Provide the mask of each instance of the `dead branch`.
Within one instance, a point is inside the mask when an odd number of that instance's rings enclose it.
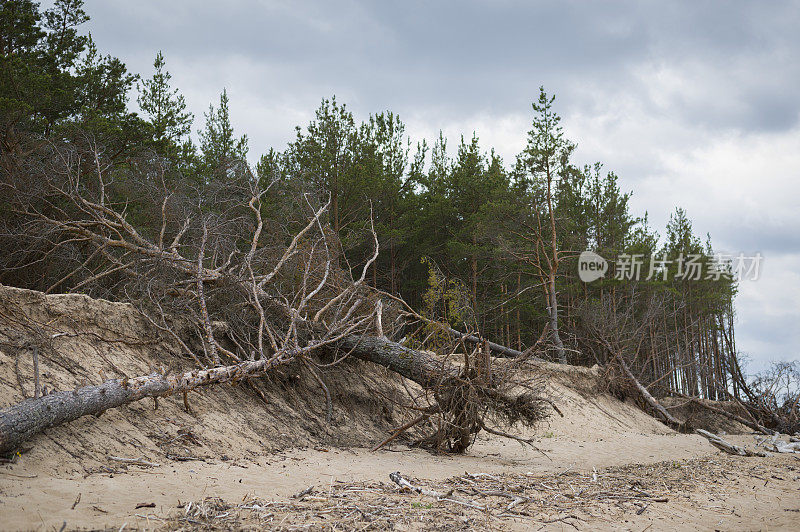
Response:
[[[687,430],[686,425],[678,420],[667,411],[649,392],[638,380],[633,374],[628,365],[618,351],[617,351],[604,339],[601,340],[616,359],[625,374],[634,385],[639,392],[644,401],[672,428],[679,431],[683,431]]]
[[[758,451],[751,451],[745,448],[735,445],[712,433],[701,429],[696,429],[696,432],[707,439],[710,443],[719,449],[729,454],[741,456],[756,456],[763,457],[767,456],[764,452]]]

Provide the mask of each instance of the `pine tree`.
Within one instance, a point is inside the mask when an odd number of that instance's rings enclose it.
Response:
[[[366,185],[365,190],[372,204],[375,227],[383,252],[373,269],[376,286],[380,269],[389,276],[384,287],[394,294],[398,291],[399,259],[401,250],[408,238],[410,206],[408,200],[410,187],[405,175],[408,165],[409,142],[405,135],[405,126],[396,114],[389,112],[372,115],[368,123],[364,125],[364,139],[374,157],[377,164],[367,166],[373,170],[362,177]]]
[[[139,86],[138,105],[147,116],[152,127],[153,140],[156,151],[164,156],[175,157],[188,134],[190,133],[194,115],[187,111],[184,97],[179,93],[178,89],[172,89],[170,85],[171,75],[166,69],[163,55],[160,50],[156,56],[154,63],[155,72],[150,79],[143,80]]]
[[[543,261],[546,265],[548,306],[550,332],[560,361],[566,363],[566,354],[559,330],[558,314],[559,310],[556,280],[561,259],[558,242],[554,201],[555,188],[557,179],[562,178],[571,171],[569,159],[576,146],[564,138],[563,130],[559,124],[561,119],[552,109],[555,98],[547,95],[541,86],[538,101],[533,103],[534,117],[532,127],[528,135],[528,143],[523,156],[530,178],[530,192],[533,196],[535,209],[544,207],[547,219],[543,224],[537,222],[537,227],[541,227],[537,236],[541,243]],[[543,193],[542,206],[538,199]]]
[[[38,134],[49,134],[58,125],[75,116],[80,103],[75,96],[82,81],[75,74],[76,64],[88,41],[85,36],[78,35],[76,28],[88,20],[80,0],[59,0],[49,9],[40,14],[38,4],[30,0],[5,0],[0,5],[0,119],[8,125],[2,129],[9,149],[16,141],[16,132],[25,131]]]
[[[206,123],[204,129],[198,131],[200,139],[200,160],[199,171],[204,175],[206,180],[230,178],[232,172],[238,171],[244,162],[245,164],[248,151],[248,140],[246,134],[236,139],[230,119],[229,110],[229,100],[226,89],[220,95],[219,105],[216,109],[212,103],[209,107],[209,111],[205,113]]]
[[[104,56],[99,53],[93,40],[89,38],[87,44],[86,52],[75,70],[80,80],[80,87],[76,95],[80,108],[81,117],[84,123],[103,118],[110,119],[121,117],[127,114],[128,91],[132,88],[137,76],[128,72],[126,66],[117,58],[108,55]]]
[[[356,155],[358,151],[359,133],[352,114],[334,98],[324,99],[315,113],[315,119],[310,122],[304,133],[298,126],[296,139],[290,146],[288,152],[294,177],[306,183],[310,186],[330,196],[331,204],[330,211],[332,228],[346,241],[350,225],[364,220],[364,200],[356,194],[359,188],[356,176]]]

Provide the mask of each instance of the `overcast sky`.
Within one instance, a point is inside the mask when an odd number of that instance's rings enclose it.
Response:
[[[737,347],[751,358],[750,371],[761,369],[772,360],[800,360],[800,36],[800,2],[643,2],[514,2],[310,2],[290,1],[86,0],[90,30],[100,50],[120,57],[132,71],[150,76],[155,53],[162,49],[169,69],[196,117],[195,129],[201,126],[205,109],[227,87],[236,133],[247,133],[254,159],[270,147],[282,150],[294,134],[294,126],[307,124],[321,99],[335,94],[361,119],[387,108],[400,114],[413,140],[433,139],[441,128],[454,144],[460,134],[477,133],[484,148],[495,147],[509,165],[524,145],[532,114],[530,105],[541,85],[557,96],[556,104],[568,136],[579,144],[576,163],[600,161],[619,175],[622,188],[633,191],[633,214],[647,213],[660,234],[675,206],[685,207],[699,236],[709,232],[717,251],[763,253],[761,279],[742,283],[737,301]]]

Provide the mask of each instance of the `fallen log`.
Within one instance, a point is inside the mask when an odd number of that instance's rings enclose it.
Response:
[[[459,373],[458,368],[443,359],[424,351],[415,350],[384,338],[369,336],[350,335],[339,342],[338,347],[342,350],[357,358],[381,365],[395,372],[427,389],[431,389],[441,384],[449,379],[458,377]]]
[[[753,456],[766,457],[767,455],[761,451],[750,451],[749,449],[735,445],[712,433],[701,429],[696,429],[696,433],[706,438],[712,445],[729,454],[740,456]]]
[[[473,334],[463,333],[448,326],[443,330],[452,337],[473,345],[484,344],[488,346],[492,354],[499,358],[520,358],[529,354],[528,352],[523,352],[482,338]],[[401,311],[401,315],[411,320],[417,320],[432,324],[441,325],[411,310],[406,311]],[[539,357],[530,356],[528,360],[539,361],[545,361]],[[405,303],[389,294],[382,292],[381,293],[403,303]]]
[[[7,454],[17,449],[19,445],[36,434],[87,415],[98,416],[107,410],[150,397],[156,398],[190,391],[197,388],[262,375],[293,360],[295,354],[289,353],[277,358],[248,361],[233,365],[172,375],[153,374],[129,379],[116,379],[108,380],[99,385],[88,386],[70,391],[60,391],[35,399],[28,399],[0,411],[0,454]],[[353,335],[340,340],[338,347],[357,358],[381,365],[428,389],[436,389],[441,397],[446,397],[464,383],[459,381],[460,370],[446,360],[424,351],[418,351],[380,337]],[[514,406],[519,399],[493,389],[479,388],[482,396],[499,404]],[[529,417],[535,417],[535,410],[531,410]]]
[[[70,422],[87,415],[98,416],[107,410],[119,407],[149,397],[157,398],[190,391],[200,387],[261,375],[289,362],[294,358],[290,355],[277,358],[243,362],[239,364],[170,375],[153,374],[129,379],[116,379],[108,380],[99,385],[88,386],[73,390],[56,392],[34,399],[28,399],[0,411],[0,454],[6,454],[18,449],[21,444],[39,432]]]
[[[678,420],[667,411],[649,392],[639,381],[633,374],[623,357],[605,341],[607,347],[614,355],[623,371],[639,392],[646,403],[654,410],[658,413],[664,422],[674,429],[683,432],[687,430],[686,425]]]
[[[200,387],[261,375],[292,360],[293,356],[289,354],[275,359],[266,359],[167,376],[154,374],[128,379],[111,379],[97,385],[83,387],[75,390],[55,392],[35,399],[28,399],[0,411],[0,454],[12,453],[22,443],[38,433],[88,415],[98,416],[107,410],[119,407],[149,397],[157,398],[190,391]],[[413,350],[385,339],[365,336],[352,336],[342,341],[340,347],[352,353],[355,357],[382,365],[427,388],[432,388],[444,379],[457,376],[457,369],[427,353]]]
[[[524,353],[509,347],[504,346],[488,340],[484,340],[474,335],[463,333],[452,328],[448,327],[448,334],[465,342],[470,344],[477,345],[485,343],[487,345],[494,356],[506,358],[515,358],[522,357]],[[541,360],[536,357],[533,359]]]

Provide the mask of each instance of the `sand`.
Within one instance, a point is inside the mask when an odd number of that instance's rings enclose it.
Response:
[[[126,523],[128,527],[157,528],[166,524],[155,519],[180,514],[179,505],[213,496],[235,504],[249,497],[269,501],[291,501],[290,496],[312,485],[324,494],[332,485],[367,485],[382,481],[388,484],[388,473],[397,470],[428,485],[469,472],[499,475],[543,475],[545,480],[564,472],[586,476],[598,471],[601,478],[609,467],[634,465],[631,478],[652,463],[687,467],[694,459],[721,464],[726,477],[704,473],[670,492],[670,503],[654,503],[646,516],[604,509],[599,515],[574,522],[581,528],[643,529],[651,523],[658,529],[670,522],[672,526],[728,530],[795,529],[800,525],[800,462],[792,456],[779,456],[767,459],[723,457],[700,436],[618,433],[602,439],[542,438],[537,444],[545,454],[497,439],[481,440],[467,456],[440,456],[402,446],[390,451],[371,452],[365,449],[298,449],[271,453],[261,458],[160,463],[158,467],[120,466],[108,461],[117,472],[86,475],[59,475],[28,460],[2,469],[0,476],[0,521],[3,529],[40,530],[59,529],[64,522],[68,528],[117,528]],[[542,520],[518,518],[484,525],[504,528]],[[427,523],[452,524],[453,516],[447,515],[429,519]],[[734,443],[753,444],[752,436],[728,436]],[[422,498],[421,507],[448,504]],[[418,501],[419,496],[396,493],[395,497]],[[754,467],[764,469],[759,476],[747,471]],[[142,503],[154,503],[154,508],[135,508]],[[307,519],[297,511],[294,519]],[[550,526],[563,528],[562,522]],[[713,482],[715,491],[706,487]]]
[[[401,382],[384,370],[355,360],[324,375],[334,396],[334,420],[325,424],[325,406],[314,380],[299,369],[254,383],[260,394],[244,386],[225,386],[191,395],[192,412],[185,412],[179,399],[166,399],[154,411],[152,402],[143,402],[47,431],[33,439],[12,463],[0,465],[0,530],[116,529],[125,528],[153,529],[204,526],[213,528],[460,529],[617,529],[800,530],[800,461],[793,454],[752,459],[723,456],[700,436],[675,433],[634,406],[605,393],[597,368],[575,368],[544,364],[538,367],[563,414],[525,434],[536,439],[536,449],[483,434],[466,455],[437,455],[399,443],[375,453],[367,450],[406,418],[388,398],[403,396]],[[40,353],[44,382],[61,390],[120,374],[137,375],[163,364],[181,365],[172,346],[157,339],[130,306],[73,295],[50,296],[0,286],[0,407],[23,399],[14,365],[19,366],[23,384],[30,391],[30,354],[21,347],[34,331],[47,335],[66,332]],[[508,500],[493,498],[488,512],[398,490],[387,476],[395,470],[434,490],[463,484],[464,473],[493,475],[501,486],[515,485],[526,497],[547,497],[516,508],[528,515],[501,515]],[[664,496],[668,503],[603,497],[605,481],[612,495],[639,485]],[[289,497],[313,485],[316,494],[303,502]],[[147,460],[158,466],[125,465],[112,457]],[[735,443],[754,445],[752,434],[725,436]],[[459,495],[489,505],[487,497],[463,493]]]

